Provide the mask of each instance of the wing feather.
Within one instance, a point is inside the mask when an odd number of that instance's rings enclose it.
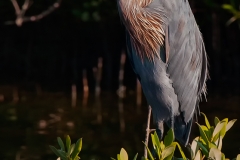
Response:
[[[168,41],[169,51],[169,56],[167,72],[169,76],[172,81],[174,90],[178,98],[180,106],[180,111],[182,112],[185,122],[189,122],[193,116],[201,94],[205,88],[205,84],[207,76],[207,60],[203,42],[201,34],[195,21],[192,13],[186,13],[182,12],[182,15],[176,15],[169,21],[168,28],[169,31],[166,33],[169,39]]]

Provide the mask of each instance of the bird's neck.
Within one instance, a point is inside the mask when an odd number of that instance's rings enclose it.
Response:
[[[160,46],[164,45],[163,44],[164,38],[164,33],[162,25],[163,24],[162,17],[161,13],[162,14],[161,10],[157,8],[157,7],[152,10],[146,9],[146,5],[147,6],[154,0],[118,0],[118,6],[120,14],[121,19],[130,35],[131,39],[131,43],[139,56],[141,56],[141,58],[147,57],[149,59],[153,60],[155,56],[159,57],[159,52]]]

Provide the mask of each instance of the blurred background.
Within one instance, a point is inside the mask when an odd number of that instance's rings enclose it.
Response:
[[[116,1],[110,0],[0,0],[0,160],[52,160],[56,158],[47,145],[57,146],[56,137],[70,135],[74,141],[79,138],[83,137],[83,149],[80,155],[81,159],[109,159],[116,156],[122,146],[133,156],[137,152],[143,156],[143,143],[145,131],[147,112],[147,104],[141,92],[141,88],[134,74],[126,56],[124,28],[120,21],[117,10]],[[215,116],[221,118],[239,118],[240,112],[240,21],[239,0],[189,0],[193,11],[203,36],[209,59],[210,78],[207,83],[208,89],[207,102],[203,101],[200,105],[201,111],[207,115],[212,123]],[[240,125],[238,121],[227,135],[223,142],[223,151],[227,157],[234,158],[240,151]],[[198,130],[194,124],[191,138],[198,136]],[[204,122],[201,116],[198,121]]]

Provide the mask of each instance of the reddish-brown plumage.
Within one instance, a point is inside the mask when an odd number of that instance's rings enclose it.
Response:
[[[163,21],[161,13],[162,13],[160,9],[156,8],[156,10],[147,10],[146,6],[150,4],[153,0],[120,0],[119,2],[119,6],[122,13],[122,20],[131,36],[131,41],[135,49],[141,58],[147,57],[149,60],[153,60],[155,56],[159,57],[159,52],[160,48],[164,43],[164,35],[165,35],[163,27],[164,21]]]

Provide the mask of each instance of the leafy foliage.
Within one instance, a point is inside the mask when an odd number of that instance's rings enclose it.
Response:
[[[228,20],[227,25],[229,25],[235,21],[238,21],[239,25],[240,28],[240,3],[239,5],[239,9],[236,8],[238,8],[236,4],[236,2],[235,4],[233,0],[229,3],[231,4],[223,4],[222,7],[224,9],[231,13],[233,16]]]
[[[207,117],[203,112],[202,114],[205,120],[205,125],[201,125],[197,123],[199,128],[200,136],[196,137],[192,142],[191,146],[189,148],[191,157],[189,158],[192,160],[201,160],[205,159],[212,160],[229,160],[221,151],[223,143],[222,142],[225,135],[228,130],[233,126],[237,119],[230,120],[230,121],[226,118],[220,121],[219,118],[215,117],[213,127],[209,122]],[[187,159],[180,145],[176,142],[174,142],[175,137],[174,134],[173,129],[170,129],[162,142],[155,131],[154,134],[151,134],[151,138],[153,146],[153,151],[151,152],[147,145],[144,144],[148,152],[148,158],[141,157],[141,160],[185,160]],[[60,149],[56,149],[55,147],[51,146],[50,147],[55,154],[63,160],[77,160],[81,158],[77,155],[80,153],[82,146],[82,139],[79,139],[76,144],[71,144],[71,140],[68,135],[66,138],[66,144],[64,145],[63,141],[58,137],[57,139]],[[129,158],[126,149],[122,148],[116,159],[112,158],[110,159],[114,160],[128,160]],[[177,146],[181,155],[181,158],[174,157],[174,153]],[[240,153],[238,156],[232,160],[240,160]],[[137,160],[138,154],[136,154],[132,160]]]
[[[82,138],[77,141],[76,144],[71,144],[71,140],[69,136],[67,136],[66,139],[66,144],[65,146],[61,138],[59,137],[57,137],[57,140],[60,147],[60,149],[57,149],[53,146],[49,146],[52,151],[59,157],[60,157],[61,160],[77,160],[81,158],[77,155],[80,153],[82,146]],[[65,148],[66,145],[66,150]]]
[[[153,146],[153,153],[150,150],[146,144],[145,145],[148,152],[148,156],[149,156],[147,159],[143,157],[142,156],[142,160],[156,160],[154,159],[163,160],[169,160],[173,159],[174,152],[177,146],[182,156],[182,159],[186,159],[186,157],[182,150],[180,146],[177,142],[174,142],[174,133],[172,129],[170,129],[164,139],[164,141],[160,141],[156,132],[153,133],[155,134],[151,134],[151,138]],[[128,155],[124,149],[122,148],[120,152],[121,153],[117,155],[117,159],[112,158],[112,160],[128,160]],[[137,154],[136,154],[133,160],[136,160],[137,156]],[[156,155],[157,156],[153,155],[154,152]]]
[[[222,146],[222,141],[226,133],[233,125],[236,121],[236,119],[234,119],[230,121],[228,121],[228,117],[220,121],[217,117],[215,117],[214,122],[214,126],[211,126],[205,114],[202,113],[205,119],[205,125],[201,125],[197,123],[197,124],[199,128],[200,136],[195,138],[191,146],[191,159],[198,160],[202,159],[205,157],[209,159],[224,160],[225,160],[225,155],[221,152]]]

